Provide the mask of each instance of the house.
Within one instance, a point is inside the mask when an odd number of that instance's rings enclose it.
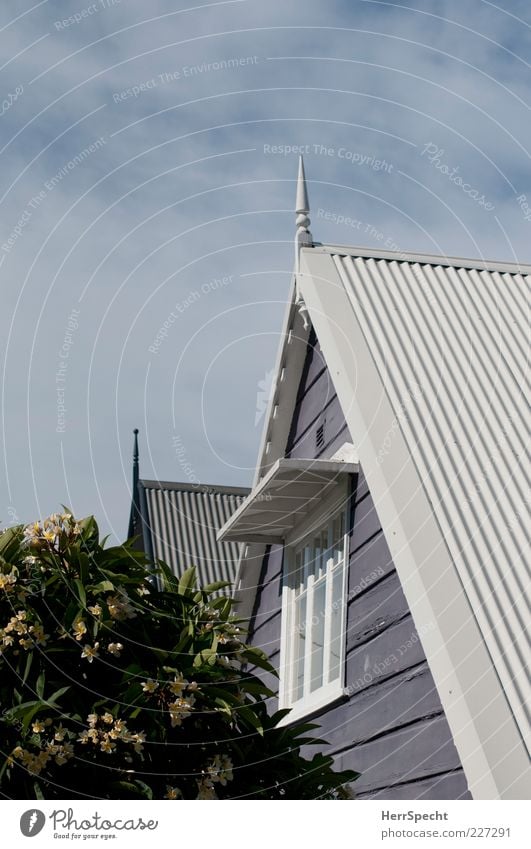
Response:
[[[267,682],[278,692],[278,705],[292,710],[284,722],[307,717],[319,723],[339,766],[362,772],[355,788],[360,799],[528,799],[531,795],[528,659],[529,468],[526,450],[528,435],[528,319],[531,266],[318,244],[311,236],[307,188],[301,159],[297,186],[295,271],[277,359],[275,380],[252,489],[218,533],[220,541],[247,544],[236,577],[242,613],[251,617],[251,642],[268,652],[280,676]]]
[[[203,586],[222,580],[234,584],[236,571],[241,554],[242,544],[230,541],[224,542],[217,539],[218,531],[237,508],[249,492],[249,488],[231,487],[193,483],[179,483],[141,479],[139,470],[138,431],[134,430],[132,500],[128,530],[128,538],[136,537],[138,548],[144,551],[151,561],[163,560],[176,576],[180,576],[189,566],[196,566],[198,585]]]

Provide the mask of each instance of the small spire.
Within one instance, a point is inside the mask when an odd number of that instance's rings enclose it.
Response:
[[[302,246],[312,246],[312,236],[309,229],[310,223],[310,219],[309,214],[310,210],[303,159],[300,154],[297,184],[296,203],[296,231],[295,260],[296,274],[299,270],[299,251]]]
[[[140,533],[141,525],[141,516],[139,500],[139,458],[138,435],[139,431],[136,427],[133,432],[134,434],[133,460],[132,491],[132,499],[128,532],[128,538],[131,538]]]
[[[133,432],[134,434],[134,439],[133,462],[134,466],[138,469],[139,461],[139,456],[138,439],[139,429],[135,428]]]

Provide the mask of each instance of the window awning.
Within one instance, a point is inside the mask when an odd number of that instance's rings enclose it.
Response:
[[[218,541],[256,542],[270,544],[282,543],[287,535],[302,518],[330,494],[344,476],[358,472],[358,463],[338,460],[325,460],[280,458],[246,498],[217,534]]]

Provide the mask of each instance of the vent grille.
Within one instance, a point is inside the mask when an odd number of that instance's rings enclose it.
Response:
[[[325,443],[325,422],[324,422],[318,426],[316,430],[315,445],[317,451],[323,450]]]

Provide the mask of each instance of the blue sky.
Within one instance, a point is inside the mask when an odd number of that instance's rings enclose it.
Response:
[[[0,8],[2,103],[1,125],[0,342],[2,349],[2,459],[0,477],[0,516],[3,526],[45,515],[66,502],[80,515],[94,512],[103,528],[119,539],[124,537],[130,501],[132,428],[141,429],[141,472],[144,477],[245,485],[251,481],[263,421],[260,400],[273,365],[292,268],[296,154],[285,149],[304,144],[315,240],[325,242],[530,262],[531,194],[529,139],[530,21],[528,3],[441,0],[324,2],[236,0],[211,3],[121,0],[67,2],[4,0]]]

